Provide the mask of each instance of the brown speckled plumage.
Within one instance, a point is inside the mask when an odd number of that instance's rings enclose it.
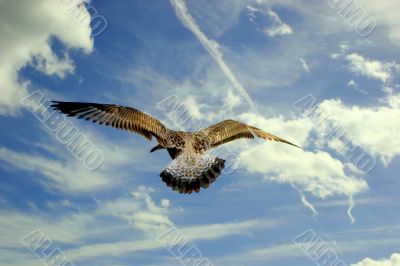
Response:
[[[165,183],[173,189],[181,193],[199,192],[200,187],[207,188],[221,173],[224,166],[225,160],[212,156],[206,155],[206,151],[218,146],[237,139],[246,138],[250,139],[256,136],[268,140],[278,141],[298,147],[298,146],[283,139],[266,132],[258,128],[233,120],[225,120],[209,127],[196,132],[175,131],[167,128],[158,120],[136,109],[112,104],[85,103],[79,102],[67,102],[53,101],[52,108],[68,115],[117,128],[127,130],[144,136],[147,140],[151,141],[152,137],[156,138],[159,144],[151,150],[167,149],[172,159],[174,159],[160,175]]]

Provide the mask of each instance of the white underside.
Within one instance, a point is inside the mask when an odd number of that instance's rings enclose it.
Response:
[[[199,154],[183,152],[182,154],[177,157],[169,164],[167,166],[165,170],[173,176],[177,178],[183,178],[190,179],[197,178],[203,173],[209,169],[215,162],[216,157],[212,155],[208,154]]]

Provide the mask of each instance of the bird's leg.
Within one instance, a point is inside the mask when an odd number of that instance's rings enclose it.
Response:
[[[160,149],[165,149],[165,147],[164,147],[159,144],[158,145],[154,147],[149,151],[152,152],[153,152]]]

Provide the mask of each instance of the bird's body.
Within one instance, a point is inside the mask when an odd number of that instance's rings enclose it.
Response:
[[[134,108],[120,106],[109,104],[88,103],[76,102],[61,102],[57,101],[52,104],[52,108],[70,116],[76,116],[77,118],[84,119],[122,129],[128,130],[139,134],[150,140],[154,137],[158,140],[158,145],[153,148],[151,152],[161,149],[166,149],[173,160],[160,175],[163,181],[174,190],[183,193],[199,192],[201,187],[206,188],[220,175],[226,161],[209,154],[208,151],[218,146],[237,139],[244,138],[253,138],[256,136],[268,140],[273,140],[297,146],[285,140],[254,127],[234,120],[225,120],[209,127],[196,132],[175,131],[167,128],[158,120]]]

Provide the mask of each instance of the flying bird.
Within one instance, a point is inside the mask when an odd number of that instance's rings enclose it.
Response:
[[[53,101],[51,107],[69,116],[78,118],[113,127],[130,131],[141,135],[151,142],[153,136],[159,144],[150,150],[150,152],[162,149],[166,149],[172,159],[171,163],[160,173],[160,177],[167,186],[180,193],[186,193],[199,192],[201,188],[208,188],[210,184],[214,182],[225,166],[225,160],[212,155],[206,152],[220,145],[242,138],[253,139],[255,136],[266,140],[278,141],[298,147],[298,146],[279,137],[275,136],[260,129],[235,120],[226,120],[195,132],[176,131],[167,128],[158,120],[136,109],[112,104],[107,104],[76,102],[69,102]]]

